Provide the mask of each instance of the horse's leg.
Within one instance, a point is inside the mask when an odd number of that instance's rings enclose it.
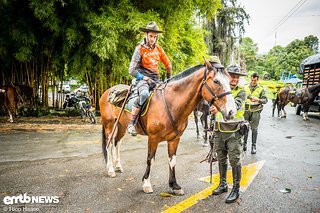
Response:
[[[108,148],[107,146],[107,142],[111,136],[110,134],[111,130],[109,133],[108,129],[103,127],[102,138],[102,148],[106,164],[107,171],[107,175],[111,177],[115,177],[116,176],[115,171],[113,165],[113,156],[114,142],[114,138],[112,139],[110,144]],[[115,134],[117,134],[117,130],[116,128]]]
[[[143,183],[143,190],[144,192],[150,194],[148,193],[153,193],[152,184],[151,186],[150,177],[150,173],[152,161],[154,161],[155,154],[158,146],[158,142],[152,142],[152,141],[149,137],[148,142],[148,152],[147,163],[147,167],[144,175],[142,179]]]
[[[177,183],[175,175],[176,156],[176,153],[180,138],[176,138],[171,141],[168,141],[168,151],[169,169],[169,187],[173,189],[174,194],[179,195],[184,195],[184,191],[181,188]]]
[[[282,118],[283,112],[283,106],[281,102],[280,105],[280,110],[279,108],[280,112],[280,118]]]
[[[281,118],[286,118],[287,115],[285,109],[284,109],[287,104],[287,102],[282,102],[281,105],[281,109],[282,113],[281,114]]]
[[[285,108],[285,104],[283,107],[283,111],[284,113],[283,117],[286,118],[287,114],[284,108]]]
[[[304,111],[303,115],[303,119],[304,121],[309,120],[308,116],[308,112],[309,108],[308,104],[304,104],[303,107],[303,111]]]
[[[198,120],[197,113],[197,109],[196,109],[193,111],[194,115],[194,116],[196,127],[197,138],[201,137],[199,135]]]
[[[118,133],[115,139],[115,145],[116,143],[115,148],[115,172],[121,172],[122,174],[123,170],[121,163],[120,156],[120,152],[121,138],[125,135],[125,131],[127,130],[124,129]]]
[[[10,109],[8,109],[9,119],[8,121],[11,123],[13,123],[13,116]]]
[[[7,95],[7,101],[8,101],[7,103],[9,116],[9,120],[12,124],[13,120],[13,117],[15,105],[15,94],[14,89],[12,89],[8,88]]]

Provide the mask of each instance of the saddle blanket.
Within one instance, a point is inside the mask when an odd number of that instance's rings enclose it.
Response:
[[[121,108],[122,105],[129,88],[129,86],[121,84],[113,87],[111,89],[108,96],[108,102],[119,108]],[[125,111],[132,113],[132,107],[134,103],[138,98],[138,92],[137,88],[133,88],[130,95],[129,94],[128,100],[125,106]],[[150,101],[154,93],[152,91],[146,102],[143,105],[140,113],[142,117],[143,116],[147,113],[149,107]]]

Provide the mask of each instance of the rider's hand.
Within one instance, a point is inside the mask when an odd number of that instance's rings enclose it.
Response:
[[[215,115],[216,114],[218,113],[218,109],[213,105],[211,106],[210,107],[210,112]]]

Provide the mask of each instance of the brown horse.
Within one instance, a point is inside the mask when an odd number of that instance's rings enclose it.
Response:
[[[17,111],[19,99],[17,95],[16,89],[14,86],[10,85],[6,86],[2,86],[1,89],[0,94],[0,98],[2,105],[8,113],[9,115],[9,119],[8,121],[12,123],[13,121],[13,114],[16,114],[16,109]]]
[[[154,159],[158,145],[161,141],[167,141],[168,149],[169,171],[169,185],[177,195],[184,195],[183,191],[176,181],[175,173],[176,157],[176,153],[180,138],[187,126],[189,116],[203,98],[216,106],[226,120],[232,119],[236,111],[235,103],[230,91],[228,74],[225,72],[217,72],[207,60],[205,60],[205,66],[199,65],[189,69],[175,76],[156,88],[150,102],[148,111],[146,115],[140,118],[140,122],[137,125],[137,133],[143,135],[148,135],[148,146],[147,167],[144,175],[142,179],[143,183],[143,192],[152,194],[153,190],[150,180],[150,172],[152,161]],[[107,102],[107,98],[111,89],[110,87],[101,97],[99,101],[102,123],[102,148],[107,168],[108,176],[115,177],[115,171],[123,172],[120,160],[120,140],[125,134],[130,118],[130,113],[124,112],[119,120],[112,142],[108,148],[106,142],[109,137],[116,119],[121,109]],[[113,166],[113,160],[115,163],[115,169]]]
[[[310,105],[315,99],[318,95],[320,91],[320,84],[316,84],[318,85],[311,86],[307,88],[302,88],[298,90],[295,91],[291,89],[287,88],[279,92],[273,106],[274,108],[277,103],[281,106],[278,109],[278,113],[279,115],[279,110],[281,110],[281,118],[286,118],[286,112],[283,108],[290,102],[291,102],[295,104],[302,104],[304,113],[303,116],[303,120],[307,120],[309,119],[307,115],[309,108]]]
[[[9,120],[7,121],[13,122],[13,115],[17,116],[18,114],[18,108],[20,104],[24,104],[31,105],[33,104],[33,90],[31,87],[24,85],[20,85],[10,84],[12,85],[7,85],[0,87],[0,102],[1,104],[8,113],[9,115]]]

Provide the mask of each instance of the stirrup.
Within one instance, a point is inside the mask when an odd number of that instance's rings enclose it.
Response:
[[[137,134],[137,132],[135,126],[133,124],[129,124],[127,130],[128,128],[128,133],[132,136],[136,136]]]

